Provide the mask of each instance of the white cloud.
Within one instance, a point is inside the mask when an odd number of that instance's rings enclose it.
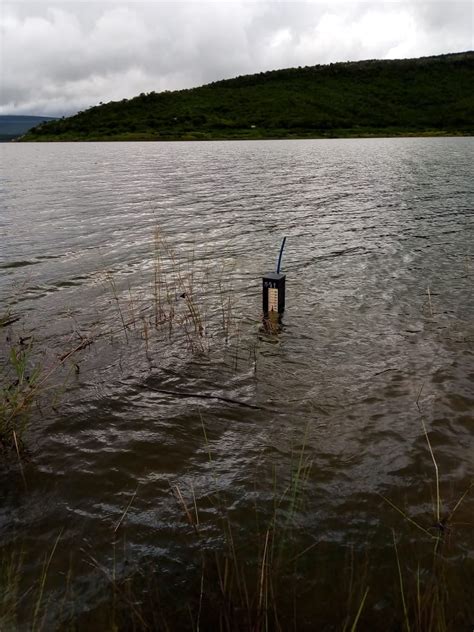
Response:
[[[64,1],[10,2],[2,2],[0,16],[0,113],[67,114],[100,102],[130,97],[144,91],[189,87],[222,78],[276,68],[370,58],[395,58],[461,51],[473,48],[473,6],[471,2],[442,1],[429,3],[416,0],[401,2],[201,2],[90,2]]]

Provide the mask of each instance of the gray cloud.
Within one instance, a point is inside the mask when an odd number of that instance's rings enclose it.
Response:
[[[191,87],[222,78],[276,68],[370,58],[400,58],[468,50],[473,48],[473,2],[441,1],[429,3],[415,0],[403,2],[224,2],[89,2],[63,1],[10,2],[2,2],[0,13],[0,113],[69,114],[99,102],[130,97],[142,92]]]

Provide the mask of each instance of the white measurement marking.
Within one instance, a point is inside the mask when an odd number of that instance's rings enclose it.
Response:
[[[269,288],[268,291],[268,307],[269,311],[279,312],[278,311],[278,289],[274,288]]]

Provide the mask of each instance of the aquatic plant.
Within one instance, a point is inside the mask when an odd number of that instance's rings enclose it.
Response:
[[[415,630],[419,632],[437,632],[441,630],[452,630],[458,614],[450,606],[450,601],[457,592],[458,601],[463,592],[462,583],[456,576],[452,582],[452,570],[450,566],[449,551],[453,530],[456,525],[453,519],[474,487],[473,480],[459,497],[452,502],[442,501],[440,489],[440,471],[427,430],[426,423],[420,403],[420,398],[423,388],[422,383],[416,400],[416,404],[420,417],[421,425],[434,471],[434,483],[435,491],[432,504],[433,518],[426,517],[423,522],[418,518],[414,518],[388,498],[382,495],[383,500],[404,518],[405,522],[423,535],[417,550],[410,553],[410,562],[402,567],[396,535],[394,529],[392,533],[397,569],[400,599],[403,613],[404,627],[406,631]],[[442,506],[450,507],[442,514]],[[416,567],[412,567],[415,559],[418,559]],[[467,621],[459,621],[463,626]]]
[[[181,536],[189,554],[183,572],[171,577],[162,573],[156,562],[126,558],[126,564],[118,563],[116,545],[126,538],[127,522],[140,495],[138,486],[130,496],[118,520],[111,523],[111,541],[114,551],[110,565],[99,560],[93,550],[74,550],[75,556],[88,565],[95,581],[101,585],[102,602],[83,616],[76,606],[69,585],[74,581],[69,568],[65,585],[57,596],[59,605],[51,620],[46,587],[51,565],[60,537],[45,556],[40,577],[25,588],[25,559],[21,552],[10,551],[0,566],[0,629],[19,630],[25,625],[34,630],[47,629],[53,620],[62,629],[107,629],[119,631],[176,630],[269,631],[332,629],[347,632],[370,629],[391,629],[419,632],[436,632],[463,629],[472,612],[469,596],[473,573],[454,562],[458,552],[433,547],[437,535],[428,530],[416,529],[421,538],[414,540],[387,529],[386,556],[381,573],[372,558],[375,554],[368,543],[360,549],[352,545],[326,543],[316,529],[306,530],[304,524],[312,462],[305,438],[295,451],[291,471],[277,475],[275,468],[270,479],[271,494],[264,503],[248,497],[249,508],[254,503],[252,516],[247,516],[244,530],[233,501],[222,491],[205,423],[202,418],[204,446],[213,480],[206,493],[197,495],[193,483],[170,479],[170,498],[182,512]],[[453,506],[452,515],[461,507],[468,494],[468,489]],[[390,560],[390,539],[394,554]],[[67,594],[70,606],[64,608]]]
[[[19,342],[10,346],[6,349],[7,355],[0,364],[0,442],[5,446],[15,446],[18,452],[27,423],[31,407],[35,404],[42,378],[42,367],[32,359],[32,340],[24,341],[21,337]]]
[[[0,333],[0,446],[6,449],[15,449],[19,457],[24,447],[24,437],[34,412],[54,409],[65,390],[71,371],[77,371],[78,367],[73,358],[77,353],[92,344],[92,340],[84,337],[76,344],[59,355],[51,353],[31,335],[24,332],[15,331],[10,327],[5,327]]]
[[[0,444],[21,453],[24,435],[33,412],[50,407],[55,402],[58,393],[63,391],[71,372],[79,373],[81,369],[79,353],[92,345],[110,342],[120,335],[124,335],[125,343],[144,350],[147,360],[151,362],[165,345],[180,345],[196,354],[208,354],[212,346],[221,343],[226,347],[230,342],[235,321],[230,292],[223,288],[222,279],[225,272],[224,266],[214,277],[207,267],[198,266],[192,253],[187,259],[179,255],[157,226],[153,236],[152,263],[152,279],[146,273],[134,287],[129,281],[124,287],[123,278],[115,271],[106,269],[103,274],[104,286],[111,295],[118,317],[111,320],[109,315],[94,324],[94,329],[83,333],[74,323],[74,329],[62,342],[63,347],[55,352],[46,351],[38,333],[34,336],[11,329],[17,319],[9,310],[0,320]],[[241,341],[237,335],[234,355],[236,359]]]
[[[48,629],[47,619],[50,606],[50,598],[46,593],[47,582],[49,578],[51,565],[62,536],[62,531],[60,531],[53,543],[50,551],[44,553],[42,566],[38,575],[29,585],[25,585],[27,562],[24,551],[20,545],[0,555],[0,630],[11,632],[24,629],[36,632]],[[64,586],[63,598],[59,604],[60,610],[64,605],[64,600],[68,593],[69,585],[69,573]],[[25,603],[30,606],[25,610]]]
[[[195,261],[194,250],[187,254],[179,253],[166,237],[157,225],[154,230],[150,255],[151,263],[151,275],[146,271],[133,288],[129,280],[126,288],[119,274],[109,270],[104,273],[104,286],[110,290],[125,339],[128,344],[131,329],[138,331],[145,344],[145,353],[149,358],[155,332],[158,337],[155,342],[164,344],[163,334],[167,334],[168,341],[183,339],[192,353],[207,354],[210,350],[212,344],[222,340],[227,346],[236,325],[232,304],[231,292],[223,286],[222,279],[226,271],[224,265],[217,273],[211,274],[209,267]],[[99,337],[116,334],[118,328],[108,329],[104,327]]]

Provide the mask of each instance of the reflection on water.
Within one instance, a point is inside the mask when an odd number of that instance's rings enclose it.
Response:
[[[174,482],[204,506],[210,492],[225,493],[232,511],[245,526],[258,502],[265,509],[274,476],[287,481],[301,444],[313,465],[306,481],[306,503],[297,520],[300,529],[333,545],[391,547],[386,527],[407,528],[407,524],[379,496],[389,497],[413,517],[430,514],[433,466],[421,423],[420,409],[427,426],[439,469],[444,510],[451,508],[473,478],[472,413],[473,345],[472,242],[472,138],[191,143],[1,145],[0,296],[21,319],[12,335],[33,332],[35,343],[57,356],[106,324],[117,333],[84,349],[58,408],[36,413],[30,439],[32,456],[25,466],[27,492],[14,466],[2,468],[1,542],[22,541],[26,549],[48,544],[63,527],[60,557],[79,543],[104,561],[110,556],[111,528],[121,517],[133,490],[138,490],[124,522],[127,542],[135,558],[152,555],[167,569],[187,557],[181,537],[182,511],[169,489]],[[148,340],[148,329],[122,331],[117,302],[130,318],[153,304],[157,228],[174,249],[174,268],[195,276],[193,298],[202,310],[206,347],[190,352],[187,335],[194,329],[169,332]],[[286,312],[277,332],[261,324],[261,276],[273,264],[283,235],[288,237],[285,254]],[[470,526],[456,532],[457,544],[468,554],[474,542]],[[460,509],[459,522],[468,524],[474,501],[468,496]],[[190,298],[185,293],[174,296],[177,314]],[[94,584],[85,579],[84,600],[93,599]]]

